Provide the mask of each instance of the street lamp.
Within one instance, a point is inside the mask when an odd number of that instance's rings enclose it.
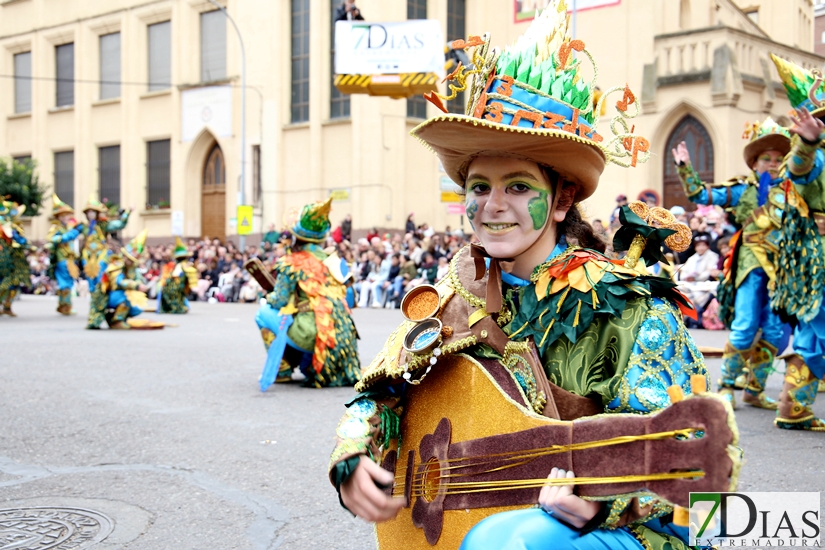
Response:
[[[242,37],[237,25],[233,19],[228,13],[224,7],[218,4],[216,0],[207,0],[223,13],[233,26],[240,42],[242,67],[241,68],[241,87],[242,91],[241,106],[241,158],[240,183],[237,198],[238,205],[244,205],[245,201],[245,174],[246,164],[245,160],[246,154],[246,133],[245,129],[246,123],[246,73],[245,50]],[[245,251],[245,235],[239,235],[239,247],[242,253]]]

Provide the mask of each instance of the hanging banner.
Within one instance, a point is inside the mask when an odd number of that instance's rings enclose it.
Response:
[[[339,75],[364,75],[410,73],[435,73],[443,77],[445,58],[445,42],[441,28],[441,23],[437,20],[409,20],[396,22],[337,21],[335,25],[335,73]]]

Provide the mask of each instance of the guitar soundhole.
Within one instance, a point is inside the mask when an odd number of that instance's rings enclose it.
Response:
[[[437,458],[433,457],[425,465],[422,477],[422,498],[427,502],[433,502],[438,495],[438,493],[440,486],[440,464]]]

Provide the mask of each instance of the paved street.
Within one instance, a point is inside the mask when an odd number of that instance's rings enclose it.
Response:
[[[65,514],[96,513],[97,531],[86,534],[87,540],[106,536],[96,548],[126,548],[133,550],[206,549],[365,549],[374,547],[372,528],[341,509],[326,476],[327,459],[343,403],[354,394],[351,388],[316,390],[280,384],[261,394],[256,383],[266,354],[254,324],[256,305],[195,303],[189,316],[145,315],[179,325],[160,331],[83,331],[88,301],[76,302],[77,316],[66,318],[55,314],[56,298],[26,296],[14,305],[19,318],[0,317],[0,419],[0,519],[8,508],[45,507],[63,509]],[[737,416],[747,462],[742,471],[740,490],[796,490],[825,491],[825,435],[779,431],[772,426],[772,412],[742,407]],[[401,318],[399,312],[387,310],[356,310],[355,317],[361,336],[361,357],[368,362]],[[723,347],[726,332],[694,331],[698,344]],[[768,394],[778,396],[781,376],[769,379]],[[714,380],[719,376],[719,359],[708,362]],[[0,528],[0,545],[17,535]],[[825,396],[821,395],[815,411],[825,416]]]

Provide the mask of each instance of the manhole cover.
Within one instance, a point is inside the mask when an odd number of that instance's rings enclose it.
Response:
[[[80,508],[58,507],[25,507],[27,508],[0,509],[0,550],[46,549],[75,550],[86,548],[105,539],[113,531],[114,521],[99,512]]]

